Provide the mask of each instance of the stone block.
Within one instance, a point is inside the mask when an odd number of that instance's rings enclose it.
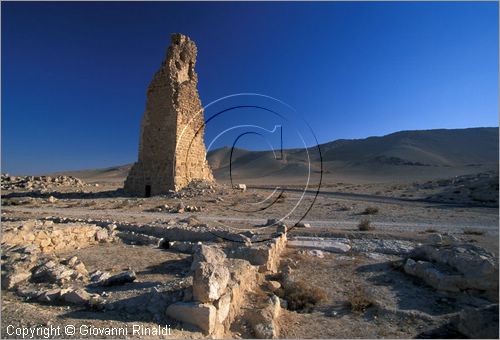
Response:
[[[226,289],[230,276],[228,269],[222,264],[215,264],[207,262],[201,262],[194,271],[193,276],[193,296],[194,300],[202,302],[211,302],[219,299]]]
[[[196,326],[206,333],[211,334],[215,328],[217,311],[216,307],[210,304],[202,304],[194,302],[178,302],[168,306],[166,312],[167,316],[180,321],[191,324]]]

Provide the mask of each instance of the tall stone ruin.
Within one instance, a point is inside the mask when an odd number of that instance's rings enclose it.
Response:
[[[146,197],[166,193],[170,190],[178,190],[184,187],[194,180],[214,181],[213,175],[206,159],[206,151],[203,139],[204,131],[204,120],[203,111],[197,89],[198,78],[195,69],[197,50],[195,43],[186,36],[179,34],[173,34],[166,58],[154,76],[147,90],[147,101],[141,127],[138,161],[132,167],[125,182],[124,188],[126,192],[134,195]]]

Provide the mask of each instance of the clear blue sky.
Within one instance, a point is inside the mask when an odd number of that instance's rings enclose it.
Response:
[[[439,3],[297,3],[172,3],[110,2],[66,3],[2,2],[2,172],[23,174],[72,169],[98,168],[136,161],[140,119],[144,110],[146,87],[163,59],[172,32],[181,32],[190,36],[198,45],[199,90],[203,104],[233,92],[258,92],[278,98],[288,103],[304,116],[321,143],[340,138],[360,138],[411,129],[456,128],[498,125],[498,3],[449,2]]]

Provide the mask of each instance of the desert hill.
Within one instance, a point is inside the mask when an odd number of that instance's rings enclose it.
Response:
[[[370,137],[363,139],[345,140],[337,140],[320,145],[321,156],[317,147],[307,149],[294,149],[284,150],[282,159],[276,160],[272,151],[253,151],[234,148],[231,162],[231,149],[226,147],[209,152],[207,157],[217,179],[228,180],[231,171],[234,180],[252,182],[288,182],[303,181],[309,170],[307,155],[311,162],[311,179],[318,178],[322,169],[323,181],[370,182],[424,180],[450,177],[497,169],[499,158],[499,130],[495,127],[480,128],[403,131],[379,137]],[[63,174],[76,176],[88,181],[123,181],[130,168],[130,164],[108,168],[68,172]]]

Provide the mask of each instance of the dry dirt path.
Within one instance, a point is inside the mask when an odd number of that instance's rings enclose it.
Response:
[[[145,223],[152,220],[173,218],[185,215],[167,215],[163,212],[145,212],[123,211],[117,211],[113,209],[93,210],[78,208],[65,208],[35,207],[31,208],[15,206],[10,206],[2,210],[5,212],[16,212],[48,214],[67,217],[78,218],[107,219],[124,221],[131,218],[135,218],[144,219]],[[409,232],[416,232],[423,231],[427,229],[434,228],[442,232],[455,232],[462,233],[464,229],[471,227],[471,223],[464,223],[456,222],[447,224],[439,221],[435,222],[431,221],[420,223],[411,223],[400,221],[377,221],[372,223],[378,230]],[[203,213],[190,213],[189,215],[195,215],[202,222],[216,221],[253,223],[254,225],[264,224],[267,219],[260,218],[220,216]],[[310,223],[312,227],[328,227],[351,230],[356,227],[359,222],[351,220],[319,220],[305,219],[304,223]],[[474,229],[482,230],[498,236],[499,227],[497,223],[490,224],[476,224],[472,225]],[[297,221],[293,221],[290,225]]]

